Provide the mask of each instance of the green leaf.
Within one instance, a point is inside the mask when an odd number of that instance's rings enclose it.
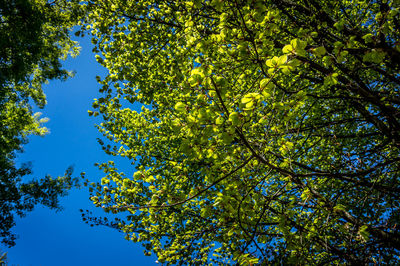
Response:
[[[285,45],[282,49],[283,53],[290,53],[294,50],[293,46],[289,44],[290,45]]]
[[[370,43],[374,41],[373,40],[374,35],[370,33],[367,34],[362,37],[364,39],[366,43]]]
[[[363,59],[364,62],[369,62],[373,63],[378,64],[382,63],[385,58],[386,54],[386,53],[380,50],[376,50],[374,49],[364,54]]]
[[[177,103],[176,103],[174,108],[175,108],[176,111],[181,112],[185,112],[186,110],[186,105],[184,103],[180,102],[179,102]]]
[[[368,226],[366,225],[364,225],[360,227],[358,232],[359,234],[362,238],[364,242],[365,242],[369,241],[370,233],[368,231]]]
[[[238,125],[240,121],[239,117],[239,113],[237,112],[232,112],[229,116],[229,121],[231,121],[234,126]]]
[[[321,46],[319,47],[318,47],[314,49],[313,48],[313,52],[317,57],[321,57],[326,54],[326,50],[325,47]]]

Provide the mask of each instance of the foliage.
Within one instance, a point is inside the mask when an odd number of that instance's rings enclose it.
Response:
[[[33,210],[36,205],[40,204],[58,211],[62,209],[59,203],[59,198],[66,195],[69,190],[74,187],[78,187],[78,179],[72,177],[72,167],[68,168],[64,176],[54,178],[47,176],[38,180],[34,180],[22,182],[22,177],[31,173],[29,166],[24,166],[18,169],[11,167],[7,169],[1,168],[0,171],[1,184],[0,189],[0,236],[4,244],[8,246],[14,246],[17,236],[10,231],[15,224],[15,216],[25,217],[26,213]]]
[[[160,262],[197,265],[208,263],[225,264],[355,264],[381,263],[395,264],[400,254],[399,210],[400,190],[400,100],[399,96],[400,74],[400,30],[399,1],[341,0],[337,1],[289,0],[131,1],[88,1],[86,6],[88,14],[85,27],[93,36],[97,61],[109,70],[108,76],[99,80],[103,97],[95,100],[90,115],[101,115],[104,121],[98,127],[106,139],[98,140],[107,154],[127,158],[136,166],[136,172],[122,171],[111,161],[97,164],[107,174],[99,183],[90,185],[93,203],[108,212],[126,214],[117,227],[126,233],[127,239],[143,243],[147,253],[155,252]],[[137,103],[142,103],[141,111],[136,111]]]
[[[69,54],[74,56],[79,52],[75,42],[70,39],[69,30],[76,22],[78,16],[77,9],[68,9],[69,3],[65,1],[54,1],[50,3],[44,0],[0,0],[0,214],[0,237],[4,243],[10,246],[15,244],[15,235],[9,231],[14,225],[14,215],[24,216],[27,211],[31,211],[36,204],[41,203],[52,208],[60,208],[58,204],[58,197],[64,195],[69,188],[76,185],[76,180],[71,177],[71,169],[67,170],[67,175],[54,179],[47,177],[40,180],[28,182],[22,182],[22,177],[30,173],[30,168],[27,164],[18,169],[14,162],[16,152],[21,150],[29,135],[43,135],[47,133],[47,129],[41,125],[48,119],[40,118],[40,113],[33,113],[32,103],[41,108],[47,103],[41,85],[51,79],[59,79],[64,80],[72,74],[62,68],[60,60],[66,58]]]
[[[1,266],[6,265],[7,265],[7,253],[4,253],[0,252],[2,253],[0,257],[0,264]]]

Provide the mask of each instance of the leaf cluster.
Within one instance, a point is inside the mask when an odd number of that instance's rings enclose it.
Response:
[[[22,147],[27,141],[29,135],[44,135],[49,131],[42,125],[49,119],[40,117],[40,113],[33,113],[33,104],[42,109],[46,103],[46,98],[41,86],[52,79],[64,80],[73,74],[62,68],[61,61],[69,55],[76,56],[79,50],[76,42],[71,40],[69,34],[72,26],[76,24],[79,17],[79,9],[75,8],[69,9],[72,5],[72,1],[56,1],[50,2],[43,0],[0,0],[0,214],[0,237],[2,242],[9,246],[14,245],[16,236],[10,231],[15,224],[14,220],[15,216],[23,216],[37,204],[42,204],[51,208],[59,209],[58,197],[65,195],[70,188],[77,186],[76,179],[71,177],[71,170],[67,170],[66,175],[53,180],[50,176],[41,179],[28,182],[24,182],[23,177],[31,173],[30,166],[26,164],[20,167],[16,166],[14,160],[17,152],[22,151]]]
[[[118,225],[131,241],[142,242],[147,251],[156,253],[160,262],[197,265],[212,264],[342,264],[395,263],[400,256],[399,208],[400,184],[399,180],[400,116],[399,88],[400,84],[399,1],[389,1],[240,0],[230,1],[104,1],[87,1],[85,7],[88,14],[84,27],[93,37],[97,61],[110,71],[104,79],[98,78],[104,96],[94,101],[92,115],[102,115],[103,121],[98,127],[104,138],[100,143],[107,154],[128,158],[136,167],[136,171],[122,173],[112,161],[97,164],[106,174],[101,183],[89,185],[93,203],[108,212],[128,214]],[[138,104],[142,104],[142,109],[136,112]]]

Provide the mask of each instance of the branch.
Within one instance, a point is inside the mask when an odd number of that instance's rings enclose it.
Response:
[[[192,196],[182,201],[167,205],[156,205],[136,206],[131,205],[115,206],[111,206],[107,208],[115,209],[136,210],[150,208],[158,208],[162,209],[171,207],[184,204],[185,203],[195,198],[219,183],[239,170],[245,166],[246,166],[249,161],[254,158],[254,156],[250,156],[249,158],[245,160],[242,164],[222,177],[218,179],[211,184],[201,190]]]

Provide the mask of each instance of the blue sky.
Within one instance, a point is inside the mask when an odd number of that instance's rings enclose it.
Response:
[[[91,107],[93,99],[100,96],[98,90],[99,86],[95,80],[95,76],[104,74],[105,70],[95,62],[94,56],[91,51],[91,45],[89,39],[79,39],[82,48],[80,57],[67,60],[64,65],[67,69],[76,71],[75,77],[64,82],[54,81],[45,86],[48,104],[41,112],[51,120],[46,125],[50,130],[50,134],[44,137],[32,136],[24,147],[24,153],[18,155],[17,163],[31,161],[33,165],[33,176],[42,177],[48,174],[55,176],[62,175],[69,165],[74,165],[74,176],[79,176],[79,172],[86,172],[86,176],[92,181],[99,181],[103,174],[94,166],[94,162],[103,162],[110,159],[101,149],[95,139],[100,136],[93,125],[101,120],[88,116],[87,112]],[[74,190],[60,202],[65,210],[57,213],[53,210],[38,206],[24,218],[15,220],[17,224],[12,230],[19,235],[16,246],[10,249],[0,246],[1,250],[8,253],[9,265],[31,266],[95,265],[156,265],[156,257],[146,257],[140,244],[129,242],[124,239],[124,235],[112,229],[104,227],[90,227],[81,220],[79,209],[86,209],[93,210],[96,214],[101,215],[102,211],[94,208],[88,198],[88,192],[85,187],[80,190]],[[118,163],[118,157],[112,159]]]

